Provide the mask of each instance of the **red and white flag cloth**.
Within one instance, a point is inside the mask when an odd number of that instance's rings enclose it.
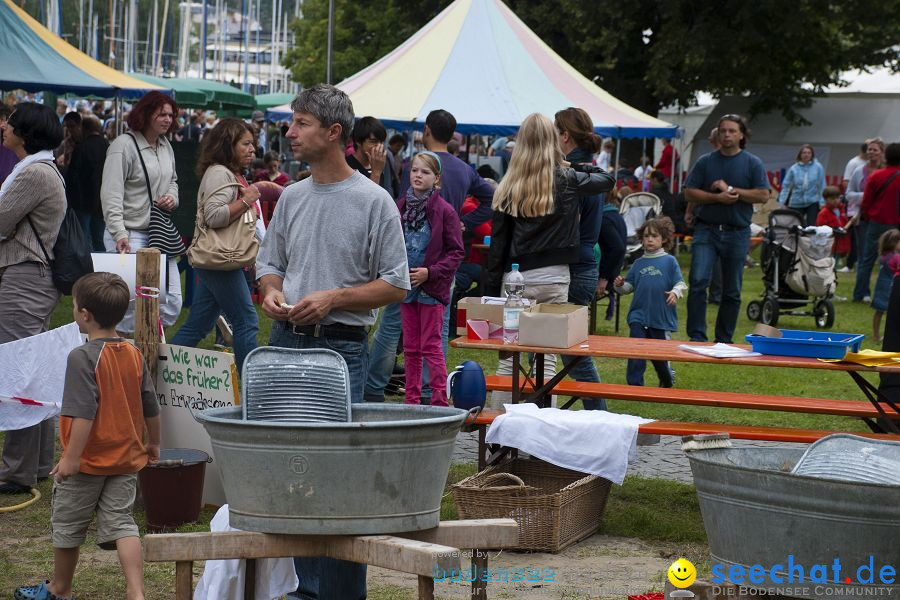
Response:
[[[44,333],[0,345],[0,431],[20,429],[34,425],[59,413],[62,399],[68,353],[83,343],[83,339],[75,322]]]

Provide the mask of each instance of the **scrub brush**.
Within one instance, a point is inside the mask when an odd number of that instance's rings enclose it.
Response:
[[[727,433],[716,433],[714,434],[703,434],[686,436],[682,437],[682,450],[686,452],[700,450],[728,448],[732,447],[729,434]]]

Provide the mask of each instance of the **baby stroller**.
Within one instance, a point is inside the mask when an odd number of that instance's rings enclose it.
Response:
[[[763,272],[764,291],[762,300],[753,300],[747,305],[746,312],[748,318],[775,327],[781,314],[814,316],[817,328],[829,328],[834,324],[835,312],[832,300],[836,287],[832,249],[835,233],[828,227],[803,227],[803,218],[800,213],[789,209],[775,209],[769,216],[769,225],[761,253],[761,265]],[[811,310],[801,310],[808,304],[812,305]]]
[[[646,192],[638,192],[627,195],[621,202],[619,212],[622,216],[626,225],[626,248],[625,267],[631,264],[643,254],[641,241],[637,235],[637,230],[648,220],[662,215],[662,203],[659,197],[652,193]]]

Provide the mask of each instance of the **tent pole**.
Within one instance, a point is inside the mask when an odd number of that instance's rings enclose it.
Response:
[[[683,128],[678,130],[679,136],[679,159],[683,161],[684,151],[684,132]],[[679,164],[678,173],[678,190],[680,190],[682,186],[682,176],[683,170]],[[674,165],[674,156],[673,158],[673,167]],[[673,189],[673,195],[675,192]]]
[[[329,0],[327,48],[326,67],[326,84],[332,84],[332,67],[333,45],[334,21],[334,0]]]
[[[614,172],[614,178],[617,185],[618,181],[619,164],[621,147],[621,128],[617,128],[616,147],[615,163]]]

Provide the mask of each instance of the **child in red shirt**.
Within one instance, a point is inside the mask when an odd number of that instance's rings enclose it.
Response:
[[[826,186],[823,191],[825,205],[817,215],[816,226],[829,226],[833,229],[842,228],[846,229],[849,220],[847,216],[845,208],[842,204],[839,189],[834,186]],[[835,233],[835,237],[832,252],[836,259],[835,265],[837,269],[837,262],[841,257],[845,257],[850,252],[851,240],[849,234],[841,234]]]

